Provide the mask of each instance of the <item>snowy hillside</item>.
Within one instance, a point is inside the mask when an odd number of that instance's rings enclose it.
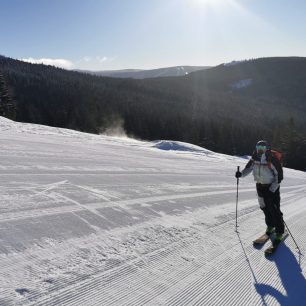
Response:
[[[255,249],[251,241],[265,230],[264,217],[257,204],[254,183],[251,176],[241,181],[239,188],[239,233],[235,233],[236,180],[233,176],[237,166],[244,166],[247,160],[215,153],[189,144],[167,141],[147,142],[81,133],[74,131],[29,124],[16,123],[0,117],[1,192],[0,205],[0,305],[207,305],[305,305],[306,298],[305,263],[306,223],[306,173],[285,169],[285,179],[281,189],[284,217],[302,250],[302,257],[297,253],[292,238],[288,237],[271,260],[264,258],[263,249]]]

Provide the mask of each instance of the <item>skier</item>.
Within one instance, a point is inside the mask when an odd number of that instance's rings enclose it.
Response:
[[[259,204],[265,216],[265,221],[267,226],[266,231],[266,235],[270,236],[275,230],[275,237],[273,245],[277,246],[282,240],[284,232],[284,226],[283,215],[280,209],[280,184],[283,178],[283,170],[280,161],[272,154],[270,146],[267,141],[261,140],[256,145],[256,150],[253,152],[252,157],[242,171],[243,172],[237,171],[235,175],[236,178],[245,177],[253,171],[254,180],[256,181],[256,186]]]

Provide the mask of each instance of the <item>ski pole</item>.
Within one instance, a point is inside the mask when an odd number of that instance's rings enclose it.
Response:
[[[297,249],[298,249],[300,255],[301,254],[302,254],[300,249],[289,228],[285,221],[283,219],[283,222],[288,231],[288,232],[290,235],[295,244]],[[274,203],[274,207],[277,212],[277,208],[275,204]]]
[[[237,232],[238,223],[237,225],[238,211],[238,190],[239,182],[239,178],[237,178],[237,186],[236,201],[236,230]],[[237,172],[241,171],[240,170],[240,168],[238,165],[237,167]]]
[[[288,227],[285,221],[283,221],[291,237],[295,244],[297,249],[298,249],[299,253],[300,255],[301,253],[301,251],[297,243]]]

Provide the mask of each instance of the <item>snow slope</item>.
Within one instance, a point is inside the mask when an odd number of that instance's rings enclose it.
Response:
[[[262,212],[258,208],[254,185],[251,177],[241,180],[239,188],[239,233],[235,232],[236,181],[233,176],[237,165],[243,166],[247,160],[215,153],[192,145],[168,141],[148,142],[87,134],[68,130],[28,124],[16,123],[0,117],[0,183],[0,305],[204,305],[306,305],[305,257],[296,252],[292,239],[288,237],[272,259],[268,261],[263,255],[263,250],[253,248],[251,241],[259,235],[265,228]],[[287,223],[304,253],[306,238],[306,174],[285,168],[285,180],[282,187],[282,209]]]

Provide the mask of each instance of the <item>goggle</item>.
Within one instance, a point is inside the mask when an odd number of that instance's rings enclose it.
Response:
[[[263,145],[257,145],[256,148],[257,151],[266,151],[267,150],[267,146]]]

